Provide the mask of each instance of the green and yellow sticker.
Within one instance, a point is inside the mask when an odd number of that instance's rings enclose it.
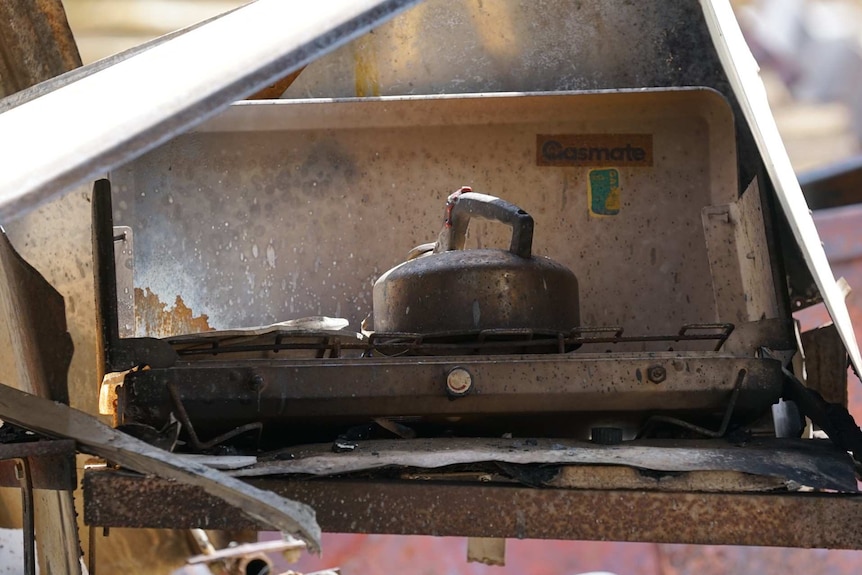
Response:
[[[619,170],[613,168],[590,169],[588,177],[588,197],[590,216],[614,216],[619,214],[621,205],[621,191]]]

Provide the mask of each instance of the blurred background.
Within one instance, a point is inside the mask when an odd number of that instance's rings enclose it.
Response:
[[[843,161],[859,161],[862,144],[862,0],[732,0],[738,19],[760,67],[776,120],[797,173],[802,174]],[[345,575],[383,573],[455,574],[516,573],[527,575],[565,575],[594,570],[612,571],[620,575],[660,575],[730,573],[845,574],[862,572],[862,552],[734,547],[543,541],[508,541],[506,568],[465,563],[466,540],[447,538],[344,535],[327,535],[324,539],[325,557],[304,559],[294,568],[304,572],[339,565]],[[67,16],[85,64],[244,4],[235,0],[64,0]],[[846,277],[853,288],[862,284],[862,208],[852,206],[814,212],[836,275]],[[853,377],[850,382],[850,403],[858,422],[862,416],[862,385]],[[807,329],[827,320],[823,309],[813,309],[800,316]],[[847,298],[861,341],[862,314],[858,293]]]
[[[762,74],[777,121],[795,168],[800,172],[826,165],[862,153],[862,0],[732,0],[745,35],[762,69]],[[244,4],[237,0],[64,0],[64,6],[84,63],[89,63]]]

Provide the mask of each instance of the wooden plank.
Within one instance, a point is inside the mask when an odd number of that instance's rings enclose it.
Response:
[[[306,505],[285,499],[269,491],[261,490],[206,466],[184,460],[171,453],[161,450],[107,426],[88,415],[65,405],[34,396],[0,384],[0,419],[37,432],[52,436],[74,439],[82,451],[99,456],[135,471],[196,486],[238,508],[245,514],[259,522],[280,531],[295,535],[305,540],[313,550],[319,549],[321,532],[315,518],[314,510]]]
[[[44,278],[15,252],[4,233],[0,233],[0,334],[0,377],[24,391],[68,402],[67,374],[72,352],[72,344],[67,330],[63,299]],[[32,503],[40,566],[44,574],[80,574],[80,548],[72,491],[38,491]]]

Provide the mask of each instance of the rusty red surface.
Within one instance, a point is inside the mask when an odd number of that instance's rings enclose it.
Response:
[[[307,556],[291,567],[301,573],[339,565],[345,574],[379,574],[406,573],[428,575],[491,575],[495,574],[542,575],[571,575],[592,571],[607,571],[620,575],[725,575],[735,573],[766,573],[801,574],[828,573],[838,575],[859,573],[862,568],[862,552],[723,546],[674,545],[564,541],[508,540],[506,548],[506,567],[492,567],[466,562],[466,539],[405,536],[325,534],[323,538],[324,555],[320,557]]]
[[[412,573],[432,575],[467,575],[516,573],[520,575],[569,575],[590,571],[608,571],[621,575],[704,575],[736,573],[770,573],[801,574],[824,573],[847,575],[862,572],[862,552],[779,548],[558,541],[507,541],[505,568],[466,563],[466,539],[413,536],[326,534],[323,539],[324,556],[320,557],[305,557],[293,568],[303,572],[337,566],[341,567],[343,573],[370,574]],[[847,301],[856,329],[857,340],[862,341],[862,206],[816,212],[815,219],[836,277],[844,277],[856,290],[849,295]],[[862,383],[849,373],[849,407],[857,421],[862,421]],[[825,309],[821,304],[797,314],[805,330],[829,321]]]

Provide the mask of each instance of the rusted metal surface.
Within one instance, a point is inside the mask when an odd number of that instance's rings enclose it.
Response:
[[[0,3],[0,98],[29,87],[81,66],[81,60],[61,0],[33,0],[25,2],[13,1]]]
[[[181,296],[177,295],[173,304],[169,306],[168,304],[160,300],[159,296],[148,288],[134,288],[135,309],[137,312],[135,320],[137,334],[145,334],[155,337],[165,337],[176,334],[186,334],[199,333],[213,330],[208,321],[209,317],[205,314],[197,315],[186,305]]]
[[[356,532],[401,534],[422,533],[440,536],[476,536],[541,539],[570,539],[608,541],[639,541],[858,549],[862,548],[862,536],[857,527],[862,518],[862,497],[824,494],[750,494],[664,493],[640,491],[571,490],[391,482],[258,480],[252,484],[304,502],[314,507],[323,529],[329,532]],[[85,521],[91,525],[168,526],[224,528],[228,526],[254,528],[238,511],[227,508],[199,491],[151,478],[138,477],[111,472],[87,472],[84,477]],[[163,502],[159,507],[148,504],[154,499]],[[115,497],[118,489],[125,497]]]
[[[0,444],[0,486],[7,487],[17,487],[19,483],[15,469],[15,462],[6,460],[19,458],[29,460],[30,472],[34,489],[66,490],[72,491],[77,487],[75,464],[75,442],[68,440],[51,440],[21,443],[5,444]]]
[[[801,333],[802,346],[806,373],[805,380],[806,386],[818,392],[827,402],[848,406],[848,389],[846,375],[848,363],[848,357],[835,326],[831,324]]]
[[[37,457],[41,456],[61,454],[70,452],[74,452],[74,440],[47,440],[13,443],[0,443],[0,460],[19,458]]]

